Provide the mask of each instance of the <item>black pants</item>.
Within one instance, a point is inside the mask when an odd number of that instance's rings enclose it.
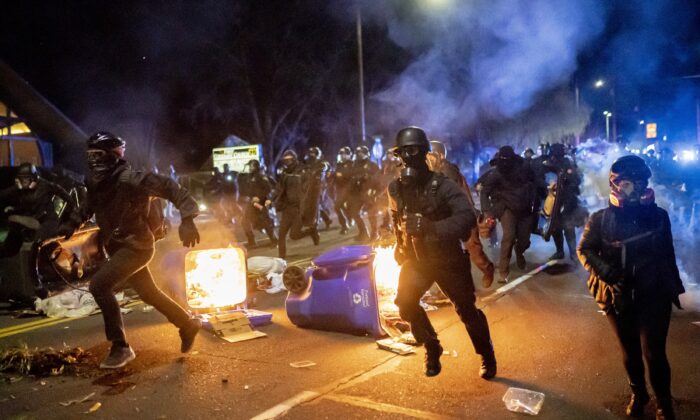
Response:
[[[613,311],[607,315],[621,346],[624,364],[632,390],[645,388],[645,372],[644,359],[649,370],[651,385],[657,398],[671,398],[670,388],[671,376],[670,366],[666,354],[666,340],[670,322],[672,303],[668,301],[657,301],[649,299],[643,303],[636,302],[631,305],[621,314],[617,314]]]
[[[426,348],[436,347],[439,343],[437,335],[424,309],[420,306],[419,300],[435,281],[452,302],[460,318],[465,325],[474,348],[477,354],[488,357],[493,355],[493,351],[488,324],[485,314],[475,306],[474,286],[470,270],[470,264],[466,256],[462,260],[447,264],[443,261],[433,264],[411,260],[404,262],[401,267],[397,297],[395,302],[399,308],[402,319],[410,322],[412,331],[417,342],[425,344]]]
[[[552,237],[554,241],[556,248],[556,252],[564,253],[564,238],[566,238],[567,245],[569,250],[569,254],[573,259],[576,255],[576,233],[574,227],[567,227],[565,228],[555,229],[552,233]]]
[[[530,236],[532,229],[532,223],[533,219],[531,213],[523,214],[517,214],[508,209],[506,209],[499,219],[503,231],[503,235],[501,241],[500,253],[498,265],[498,269],[501,274],[509,274],[509,266],[512,255],[513,249],[515,249],[516,254],[522,255],[530,246]]]
[[[260,210],[255,208],[252,204],[248,204],[244,214],[243,226],[247,239],[249,245],[254,245],[255,243],[254,229],[263,229],[268,236],[271,242],[274,243],[277,241],[274,230],[274,224],[267,208],[264,208]]]
[[[351,197],[348,203],[349,217],[356,222],[358,230],[358,237],[363,238],[369,237],[373,239],[378,235],[377,224],[378,215],[377,206],[373,200],[361,198],[367,194],[356,193],[362,197]],[[366,211],[370,227],[370,231],[368,232],[367,227],[362,217],[361,213],[363,209]]]
[[[161,313],[173,324],[179,328],[187,327],[190,317],[186,311],[157,287],[147,266],[154,254],[154,249],[137,249],[125,246],[115,249],[110,249],[110,257],[91,278],[89,289],[102,312],[107,340],[114,342],[126,342],[126,338],[120,308],[114,294],[114,290],[128,283],[139,295],[144,302],[155,307]]]
[[[334,209],[336,213],[341,229],[348,229],[348,222],[350,218],[348,214],[349,212],[347,205],[347,191],[338,189],[336,192],[336,196],[334,202]]]
[[[307,236],[311,236],[313,231],[316,228],[305,229],[307,230],[302,229],[302,222],[300,209],[297,207],[290,207],[284,209],[282,212],[280,223],[278,243],[278,256],[281,258],[286,258],[286,237],[288,233],[292,240],[297,240]]]

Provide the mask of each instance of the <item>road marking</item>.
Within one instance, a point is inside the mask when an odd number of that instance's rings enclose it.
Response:
[[[278,418],[283,415],[291,409],[296,406],[314,399],[321,395],[317,392],[311,391],[302,391],[294,396],[251,418],[251,420],[266,420]]]
[[[482,301],[486,302],[494,300],[501,297],[505,293],[511,290],[544,270],[557,264],[557,260],[553,260],[545,263],[537,267],[531,271],[502,286],[497,289],[491,294],[483,298]]]
[[[456,417],[451,417],[429,412],[403,407],[385,403],[378,402],[365,398],[347,395],[335,394],[330,394],[322,397],[322,398],[349,405],[366,408],[385,413],[398,414],[421,419],[453,419]]]
[[[86,316],[69,318],[49,318],[31,322],[3,329],[0,329],[0,338],[8,337],[14,335],[23,333],[42,328],[89,317],[90,315]],[[123,306],[125,308],[136,306],[143,303],[142,301],[138,300],[137,301],[131,302]]]

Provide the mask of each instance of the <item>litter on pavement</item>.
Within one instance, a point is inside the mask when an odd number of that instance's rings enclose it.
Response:
[[[401,355],[407,355],[415,352],[414,346],[404,343],[398,341],[393,338],[385,338],[387,339],[378,340],[376,341],[378,348],[392,352]]]
[[[247,258],[247,272],[249,276],[256,276],[258,284],[258,289],[263,290],[269,294],[275,294],[286,290],[283,283],[283,273],[287,266],[287,262],[283,259],[274,257],[258,256]]]
[[[207,317],[207,321],[211,327],[214,334],[226,341],[231,343],[249,340],[267,336],[267,334],[253,329],[247,316],[242,312],[232,312],[223,314],[214,314]]]
[[[91,399],[95,394],[95,392],[93,392],[79,399],[76,399],[63,402],[59,402],[59,404],[65,407],[75,404],[79,404],[87,401]]]
[[[24,375],[47,376],[55,376],[63,374],[66,366],[76,365],[85,361],[91,355],[79,347],[71,348],[67,347],[61,350],[56,350],[52,348],[42,349],[31,349],[25,345],[24,346],[7,349],[0,352],[0,372],[7,373],[18,373]]]
[[[508,410],[513,412],[522,413],[533,415],[537,415],[540,411],[543,405],[545,397],[545,394],[538,392],[521,388],[510,387],[502,398]]]
[[[292,362],[291,361],[290,366],[296,368],[303,368],[315,366],[316,364],[315,362],[307,360],[303,361]]]

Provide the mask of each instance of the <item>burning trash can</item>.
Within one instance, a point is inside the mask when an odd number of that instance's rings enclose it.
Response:
[[[232,309],[238,304],[245,302],[247,296],[246,265],[246,256],[244,250],[240,248],[231,247],[224,248],[190,251],[185,255],[185,286],[187,306],[195,313],[207,313]]]
[[[284,284],[289,291],[286,301],[286,311],[291,322],[299,327],[357,334],[366,334],[378,337],[386,335],[380,311],[388,310],[398,312],[393,303],[398,283],[399,268],[393,257],[393,248],[383,248],[373,249],[369,246],[344,246],[323,254],[312,261],[312,266],[304,270],[293,265],[284,271]]]

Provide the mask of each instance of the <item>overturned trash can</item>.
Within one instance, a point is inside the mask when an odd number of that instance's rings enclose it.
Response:
[[[312,260],[312,266],[305,270],[296,266],[291,266],[286,269],[283,276],[284,284],[289,291],[286,301],[286,311],[290,321],[298,327],[379,337],[386,335],[381,323],[379,310],[380,306],[377,288],[377,273],[385,272],[378,269],[375,260],[378,254],[369,246],[344,246],[325,253]],[[392,284],[398,282],[398,265],[389,276],[380,275],[382,281],[389,277],[397,277],[388,279]],[[396,265],[392,258],[388,263]]]

